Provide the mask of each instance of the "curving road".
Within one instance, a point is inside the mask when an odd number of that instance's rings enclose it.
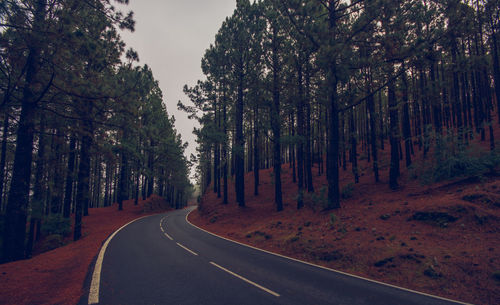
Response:
[[[122,228],[110,241],[103,255],[99,286],[91,288],[98,292],[93,297],[89,296],[89,303],[110,304],[170,304],[174,305],[187,304],[288,304],[344,304],[349,305],[366,304],[375,305],[406,304],[464,304],[404,290],[321,268],[254,249],[217,237],[197,228],[186,221],[186,216],[190,210],[186,209],[140,219]]]

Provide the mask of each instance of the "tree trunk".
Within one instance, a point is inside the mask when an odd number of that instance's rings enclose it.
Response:
[[[314,192],[314,187],[312,177],[312,148],[311,141],[312,143],[311,128],[311,116],[310,93],[310,82],[309,63],[309,59],[307,59],[306,68],[306,77],[305,81],[306,85],[305,84],[306,93],[305,91],[306,117],[306,143],[305,166],[305,171],[307,179],[307,192]]]
[[[495,85],[495,92],[497,103],[497,109],[498,121],[500,125],[500,69],[499,56],[497,40],[497,33],[493,32],[491,36],[490,42],[491,44],[491,48],[493,52],[492,56],[493,58],[494,83]]]
[[[61,170],[62,164],[62,155],[61,151],[62,141],[62,135],[59,127],[55,135],[52,136],[55,142],[55,158],[53,168],[54,173],[53,182],[52,180],[53,186],[51,196],[51,213],[56,214],[61,213],[62,207],[63,193],[64,177]]]
[[[403,93],[403,97],[402,95],[404,105],[403,106],[403,133],[405,148],[405,154],[406,166],[407,168],[412,164],[411,155],[411,147],[412,143],[411,136],[411,130],[409,110],[408,87],[407,81],[405,73],[403,73],[402,77],[403,89],[402,87]]]
[[[433,60],[430,64],[430,68],[431,90],[431,101],[433,112],[433,117],[434,127],[437,133],[440,134],[442,133],[441,110],[441,107],[436,86],[437,82],[435,72],[435,65],[436,65]]]
[[[355,109],[353,107],[350,112],[350,131],[351,153],[351,158],[352,170],[354,177],[355,183],[359,183],[359,178],[357,154],[357,145],[356,132],[354,118],[354,113]]]
[[[380,90],[378,95],[379,107],[378,115],[379,119],[379,128],[380,140],[380,144],[381,150],[384,150],[385,149],[384,145],[385,137],[384,127],[384,123],[383,102],[381,92],[381,90]]]
[[[228,142],[227,121],[227,109],[226,102],[227,104],[226,95],[226,90],[225,81],[223,84],[223,126],[224,132],[223,155],[223,163],[224,161],[223,170],[223,184],[224,182],[223,191],[223,204],[228,204],[228,153],[227,155],[228,149],[228,145],[227,140]]]
[[[102,182],[101,183],[102,175],[102,166],[101,157],[99,154],[96,158],[96,167],[97,167],[96,171],[97,179],[96,177],[95,190],[95,207],[98,208],[100,207],[101,192]]]
[[[149,172],[148,170],[147,185],[147,195],[148,199],[153,193],[154,189],[154,169],[153,162],[154,156],[152,151],[150,151],[148,155],[148,166]],[[155,146],[155,142],[151,139],[150,144],[151,150]]]
[[[142,200],[146,200],[147,196],[146,198],[147,193],[146,195],[146,189],[147,179],[145,175],[142,178],[142,191],[141,189],[142,195]]]
[[[295,158],[295,145],[292,140],[289,146],[289,153],[290,165],[292,168],[292,179],[293,183],[296,183],[297,181],[296,163]],[[290,133],[293,140],[295,137],[295,126],[294,128],[295,122],[295,115],[293,109],[290,115]]]
[[[31,257],[32,251],[36,237],[35,235],[35,231],[39,231],[40,227],[41,219],[43,215],[44,201],[44,196],[46,185],[44,185],[44,178],[46,169],[45,167],[46,163],[45,156],[45,148],[47,139],[46,134],[46,122],[44,112],[40,116],[40,121],[38,145],[38,149],[36,161],[36,167],[33,194],[33,199],[31,203],[31,210],[30,229],[26,251],[26,257]]]
[[[240,55],[238,66],[238,91],[237,96],[235,116],[236,131],[234,147],[235,171],[235,185],[236,197],[239,207],[245,207],[244,184],[244,148],[243,125],[243,112],[244,108],[243,93],[243,81],[244,77],[243,66],[243,59],[241,53]]]
[[[297,149],[297,164],[298,168],[297,172],[298,176],[298,190],[297,209],[301,209],[304,205],[303,200],[304,171],[304,106],[303,77],[302,68],[302,64],[299,59],[297,66],[298,78],[298,95],[297,116],[297,120],[298,142],[296,147]]]
[[[106,168],[105,175],[106,175],[105,182],[105,200],[104,204],[106,207],[111,205],[111,191],[112,185],[111,187],[112,181],[111,177],[112,173],[112,166],[110,163],[110,161],[109,160],[106,164]]]
[[[390,167],[389,180],[390,188],[394,190],[399,187],[397,180],[400,174],[399,167],[399,124],[398,117],[397,100],[396,100],[394,80],[391,80],[388,85],[388,102],[390,118],[390,134],[391,156]],[[387,76],[392,79],[392,72]]]
[[[5,171],[6,160],[7,142],[8,138],[9,120],[9,114],[6,112],[5,114],[3,127],[2,142],[1,150],[0,163],[0,212],[3,211],[3,202],[4,193]]]
[[[90,163],[91,159],[90,154],[90,150],[92,143],[92,126],[91,119],[84,115],[83,126],[83,132],[81,136],[80,160],[79,164],[77,189],[75,207],[74,237],[75,241],[80,239],[82,235],[82,213],[84,208],[88,207],[89,199],[89,189],[90,167]],[[93,106],[87,105],[87,109]]]
[[[137,206],[138,204],[139,199],[140,185],[140,169],[141,168],[137,167],[136,172],[136,177],[134,195],[134,205]]]
[[[127,200],[128,194],[128,180],[129,174],[128,153],[124,150],[126,149],[122,148],[121,155],[120,177],[119,184],[118,207],[119,211],[123,210],[123,201]],[[124,134],[124,138],[126,137]]]
[[[260,181],[259,172],[260,168],[259,143],[260,143],[259,138],[259,123],[258,118],[259,112],[258,113],[258,108],[257,104],[254,108],[254,148],[253,152],[254,156],[254,195],[256,196],[260,193],[258,192]]]
[[[375,103],[374,96],[370,95],[367,100],[367,105],[370,118],[370,137],[371,145],[372,149],[371,150],[373,162],[373,169],[375,180],[375,182],[379,182],[378,158],[377,143],[376,129],[375,110]],[[368,88],[367,92],[369,92],[370,88]],[[368,77],[371,78],[371,75]],[[370,84],[371,86],[371,81]]]
[[[75,160],[76,138],[73,134],[70,140],[69,153],[66,178],[65,193],[63,207],[63,217],[68,218],[70,217],[71,209],[73,184],[74,172]]]
[[[278,44],[277,39],[278,29],[276,24],[272,25],[273,36],[272,40],[273,84],[273,102],[271,106],[271,127],[274,135],[273,142],[273,171],[274,175],[275,197],[276,210],[279,211],[283,210],[281,182],[281,138],[280,129],[281,125],[280,114],[280,102],[279,73],[278,50]]]
[[[326,209],[335,209],[340,208],[339,172],[339,118],[337,95],[337,85],[338,85],[336,65],[336,58],[329,58],[328,74],[327,79],[329,87],[328,114],[329,129],[328,140],[327,170],[328,190],[328,201]],[[329,29],[332,40],[334,40],[336,28],[336,17],[335,1],[329,0]],[[330,43],[332,47],[336,43],[333,41]]]
[[[37,82],[36,78],[40,68],[39,66],[41,49],[41,44],[38,40],[39,30],[42,26],[45,16],[46,0],[41,0],[36,2],[36,9],[34,18],[32,39],[28,48],[28,55],[26,65],[26,76],[23,88],[23,96],[21,102],[21,112],[19,120],[18,127],[11,184],[5,214],[2,261],[11,261],[24,258],[25,250],[25,242],[27,215],[27,209],[29,201],[32,156],[34,132],[34,126],[36,115],[36,100],[33,90]]]
[[[215,193],[219,193],[220,195],[220,190],[219,185],[220,181],[218,173],[219,169],[219,157],[218,144],[216,140],[213,145],[214,158],[213,175],[214,179],[213,188],[213,192]],[[214,122],[216,123],[218,118],[217,111],[217,104],[215,98],[213,102],[214,114]]]

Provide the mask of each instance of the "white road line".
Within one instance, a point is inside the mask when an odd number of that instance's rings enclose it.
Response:
[[[455,300],[426,293],[390,284],[367,278],[351,274],[341,271],[318,265],[290,257],[269,251],[262,249],[249,245],[221,236],[206,230],[190,222],[188,219],[189,214],[195,210],[195,208],[186,214],[185,219],[187,223],[194,227],[211,235],[225,240],[231,242],[250,248],[269,254],[283,258],[315,267],[351,277],[360,279],[385,286],[390,287],[409,292],[429,297],[459,304],[464,305],[473,305],[473,304]]]
[[[244,281],[268,293],[276,297],[280,297],[280,294],[277,293],[258,284],[252,281],[225,268],[213,262],[210,262],[210,264]]]
[[[198,256],[199,255],[195,252],[186,247],[181,244],[177,242],[176,244],[187,251],[194,255]]]
[[[165,231],[163,227],[163,222],[166,220],[167,216],[166,216],[160,220],[160,228],[162,232],[163,232],[166,237],[173,241],[173,238],[167,233]]]
[[[153,214],[148,216],[140,217],[140,218],[133,220],[126,224],[121,227],[112,234],[105,242],[101,248],[96,261],[89,291],[88,304],[95,304],[99,303],[99,298],[100,280],[101,276],[102,264],[106,249],[109,243],[116,234],[121,230],[130,224],[145,217],[154,216]]]

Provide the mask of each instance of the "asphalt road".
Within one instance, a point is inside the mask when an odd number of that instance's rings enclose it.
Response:
[[[451,304],[459,304],[454,302],[423,295],[354,277],[281,257],[240,245],[212,235],[193,226],[186,221],[186,216],[189,210],[179,210],[171,213],[147,217],[136,221],[125,227],[112,238],[103,257],[102,269],[100,277],[99,304],[170,304],[174,305],[189,304],[232,304],[236,305],[251,304],[344,304],[349,305],[368,304],[372,305]]]

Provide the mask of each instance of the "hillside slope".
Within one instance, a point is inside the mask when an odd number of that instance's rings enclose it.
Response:
[[[361,175],[360,183],[353,186],[351,198],[341,200],[342,209],[322,212],[321,205],[321,192],[325,190],[326,176],[316,176],[314,180],[316,195],[307,197],[305,209],[297,211],[296,206],[297,187],[292,181],[289,164],[283,164],[283,189],[284,211],[276,212],[273,203],[274,195],[270,169],[261,171],[260,195],[253,196],[253,172],[246,175],[246,208],[239,208],[235,201],[234,186],[229,186],[229,205],[222,205],[222,200],[209,188],[201,200],[199,210],[190,214],[189,220],[205,229],[226,237],[271,251],[354,274],[428,293],[477,304],[500,304],[500,178],[494,176],[466,179],[462,178],[425,186],[409,178],[410,172],[403,170],[401,180],[402,187],[397,191],[391,191],[388,186],[388,167],[381,171],[381,182],[375,184],[371,169],[371,165],[365,160],[360,162]],[[341,189],[353,181],[352,173],[348,170],[341,172]]]

